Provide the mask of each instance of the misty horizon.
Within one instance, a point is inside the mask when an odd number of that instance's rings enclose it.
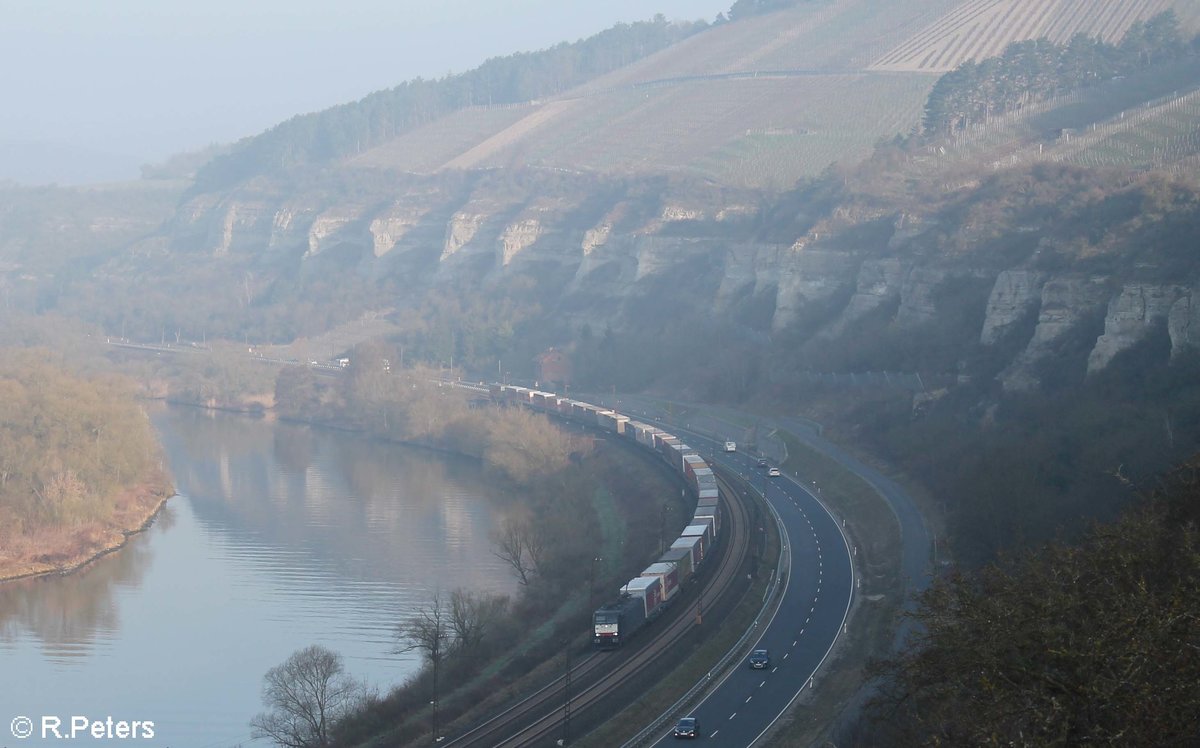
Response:
[[[351,12],[327,2],[284,3],[273,0],[247,7],[225,0],[194,6],[153,4],[147,0],[121,0],[98,6],[77,6],[70,15],[41,4],[2,0],[7,25],[0,32],[0,53],[7,69],[22,71],[1,84],[7,106],[0,122],[0,179],[30,184],[75,184],[136,179],[142,165],[161,163],[169,157],[252,136],[294,116],[326,109],[415,78],[437,78],[470,70],[489,58],[541,49],[593,35],[613,25],[649,19],[660,13],[673,20],[713,20],[732,0],[662,0],[651,5],[624,0],[603,5],[525,0],[500,7],[474,0],[456,0],[430,5],[407,0],[398,3],[358,2]]]

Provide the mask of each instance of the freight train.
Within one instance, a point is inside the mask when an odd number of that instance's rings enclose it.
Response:
[[[692,448],[672,434],[609,409],[550,393],[513,385],[492,384],[489,391],[493,401],[506,405],[517,405],[585,424],[620,436],[656,454],[683,478],[697,503],[692,519],[670,548],[640,574],[623,585],[616,600],[597,609],[593,615],[593,646],[598,649],[613,649],[622,645],[640,629],[658,616],[673,602],[685,583],[695,574],[721,535],[723,520],[715,474],[706,461]]]

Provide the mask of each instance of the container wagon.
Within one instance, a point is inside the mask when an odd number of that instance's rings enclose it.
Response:
[[[672,547],[659,557],[658,561],[675,564],[677,571],[678,583],[683,586],[691,578],[693,569],[691,550],[686,548],[676,548]]]
[[[672,601],[679,590],[680,584],[677,563],[659,561],[649,566],[641,573],[641,577],[656,577],[661,581],[662,598],[664,604]]]
[[[705,547],[703,543],[703,538],[699,536],[681,536],[671,545],[671,550],[683,549],[687,551],[691,556],[693,575],[704,559],[704,553]]]

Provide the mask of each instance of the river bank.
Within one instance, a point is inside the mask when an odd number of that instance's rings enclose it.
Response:
[[[37,576],[72,573],[123,547],[130,538],[150,527],[169,498],[174,495],[174,489],[164,475],[157,475],[125,490],[116,500],[114,510],[107,519],[94,521],[69,528],[46,528],[30,534],[12,535],[0,531],[0,583]]]

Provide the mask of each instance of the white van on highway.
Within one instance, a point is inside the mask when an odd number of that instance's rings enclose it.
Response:
[[[736,452],[736,442],[732,441],[724,441],[724,451],[729,453]]]

